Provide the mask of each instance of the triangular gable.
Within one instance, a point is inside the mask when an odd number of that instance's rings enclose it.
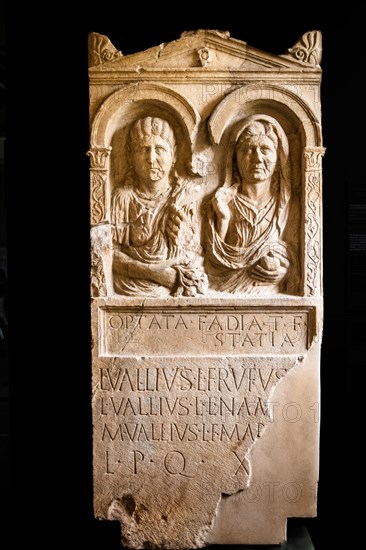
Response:
[[[94,33],[90,33],[89,46],[90,73],[94,74],[100,72],[111,71],[116,72],[130,70],[142,71],[146,69],[162,70],[192,68],[199,68],[229,70],[238,69],[251,71],[256,70],[275,70],[298,71],[306,66],[314,70],[319,68],[319,64],[314,63],[314,55],[309,57],[310,61],[304,62],[305,56],[298,56],[299,50],[294,48],[289,48],[288,53],[283,55],[274,55],[249,46],[243,41],[231,38],[228,32],[224,32],[212,30],[197,30],[199,31],[186,32],[177,40],[154,47],[138,53],[125,56],[116,50],[107,37]],[[303,36],[311,37],[310,44],[313,48],[320,42],[315,38],[321,34],[316,31],[312,31]],[[305,43],[309,44],[309,37]],[[316,60],[320,59],[319,55]]]

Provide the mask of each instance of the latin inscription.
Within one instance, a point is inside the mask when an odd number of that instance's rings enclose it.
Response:
[[[194,310],[182,312],[178,311],[159,311],[146,309],[139,311],[114,307],[100,308],[101,341],[100,354],[105,356],[154,355],[166,355],[183,356],[188,354],[233,355],[264,353],[277,354],[290,354],[303,352],[307,349],[309,340],[310,311],[301,309],[267,310],[228,310],[222,311],[202,310],[198,313]]]
[[[168,475],[195,477],[203,472],[209,459],[206,454],[224,451],[230,455],[230,476],[239,476],[242,481],[249,478],[250,468],[246,455],[253,443],[262,436],[267,425],[272,422],[275,403],[270,402],[270,395],[273,388],[302,357],[284,356],[278,359],[261,357],[243,359],[233,358],[225,365],[210,363],[202,359],[194,362],[182,360],[178,366],[170,366],[167,358],[164,366],[155,366],[151,358],[141,367],[138,362],[122,360],[111,366],[103,366],[98,369],[98,377],[94,401],[94,410],[98,418],[98,445],[105,451],[105,474],[135,475],[142,473],[152,476],[157,469]],[[198,445],[193,463],[191,453],[192,445]]]

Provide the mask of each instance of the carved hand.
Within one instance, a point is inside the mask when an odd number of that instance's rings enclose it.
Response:
[[[287,257],[285,249],[282,247],[278,247],[268,252],[268,254],[262,257],[253,268],[251,274],[256,283],[261,285],[278,283],[286,276],[290,263]]]
[[[221,187],[216,192],[212,200],[212,205],[215,212],[219,220],[230,220],[231,214],[230,209],[228,205],[232,198],[233,194],[231,188]]]
[[[208,284],[207,276],[199,266],[179,265],[176,266],[177,274],[177,286],[174,296],[180,296],[182,295],[187,296],[194,296],[198,293],[203,294],[206,292]]]
[[[177,262],[177,258],[162,261],[156,264],[140,262],[131,258],[127,255],[117,250],[116,249],[114,256],[113,269],[118,273],[132,278],[147,279],[158,283],[170,289],[175,287],[177,276],[176,271],[171,266]]]

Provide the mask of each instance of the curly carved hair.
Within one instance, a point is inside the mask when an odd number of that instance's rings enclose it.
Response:
[[[132,146],[139,140],[146,136],[153,136],[151,135],[159,136],[163,139],[170,145],[173,150],[175,149],[175,138],[173,130],[170,125],[166,120],[156,117],[146,117],[137,120],[131,127],[129,136],[130,138],[130,143]]]

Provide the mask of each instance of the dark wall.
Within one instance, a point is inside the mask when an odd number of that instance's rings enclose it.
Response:
[[[341,11],[332,6],[331,13],[324,8],[287,3],[241,5],[239,10],[226,2],[219,12],[208,3],[191,9],[183,3],[163,15],[163,7],[152,3],[146,10],[139,4],[129,5],[128,12],[106,4],[95,10],[89,7],[77,21],[72,7],[49,6],[40,19],[30,7],[31,25],[24,10],[21,19],[13,6],[7,20],[7,47],[10,71],[9,127],[8,134],[10,168],[7,183],[9,202],[9,277],[12,301],[11,340],[12,409],[14,414],[15,447],[13,452],[15,485],[20,481],[19,509],[32,519],[29,529],[16,531],[15,536],[19,544],[34,541],[43,549],[59,539],[71,546],[106,550],[118,547],[118,527],[92,520],[89,319],[88,160],[85,154],[88,148],[87,32],[92,31],[106,34],[117,48],[128,54],[178,38],[182,31],[203,28],[229,30],[232,36],[268,52],[284,53],[305,31],[319,29],[323,34],[323,69],[322,100],[324,144],[328,149],[324,158],[324,273],[325,317],[322,364],[321,452],[318,519],[304,521],[311,533],[316,549],[332,548],[332,543],[340,543],[343,536],[357,536],[354,526],[344,518],[356,505],[352,493],[360,478],[354,463],[357,452],[357,441],[352,431],[358,424],[355,408],[363,399],[362,368],[364,361],[363,313],[365,252],[350,246],[350,235],[364,235],[365,220],[358,205],[365,204],[363,166],[366,147],[363,126],[363,36],[364,8],[362,2],[349,2]],[[54,535],[48,535],[42,527],[47,523]],[[41,504],[33,503],[33,494],[39,495]],[[25,434],[31,434],[31,445],[25,443]]]

